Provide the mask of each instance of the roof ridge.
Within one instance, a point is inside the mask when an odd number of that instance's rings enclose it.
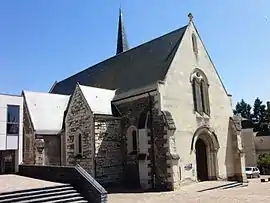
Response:
[[[21,95],[8,93],[0,93],[0,96],[6,96],[17,97],[21,97]]]
[[[23,90],[23,93],[35,93],[42,94],[46,95],[44,94],[48,95],[63,96],[68,97],[71,95],[58,94],[47,92],[43,92],[33,91],[29,90],[31,91],[25,90]]]
[[[104,60],[94,64],[85,69],[78,72],[58,82],[57,84],[59,84],[70,78],[80,74],[90,69],[90,68],[94,68],[94,66],[98,66],[100,64],[104,63],[108,61],[116,58],[128,53],[141,47],[153,42],[162,38],[169,35],[179,31],[188,27],[188,25],[186,25],[184,26],[179,28],[171,31],[172,32],[167,33],[155,38],[145,42],[145,43],[140,44],[134,47],[133,47],[126,51],[110,57]]]
[[[78,84],[80,86],[88,88],[98,89],[114,92],[112,91],[116,91],[117,90],[113,90],[105,88],[96,87],[88,85],[84,85]]]

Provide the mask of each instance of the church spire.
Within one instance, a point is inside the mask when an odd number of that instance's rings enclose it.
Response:
[[[123,52],[129,49],[128,46],[126,34],[124,24],[122,10],[120,7],[119,12],[119,16],[118,29],[117,46],[116,54],[122,53]]]

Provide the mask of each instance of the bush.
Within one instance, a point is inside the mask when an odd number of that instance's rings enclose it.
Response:
[[[263,154],[259,154],[258,157],[258,165],[270,165],[270,154],[265,153]]]
[[[262,174],[269,174],[270,172],[270,155],[269,153],[265,153],[263,154],[259,154],[257,158],[257,163],[260,170]]]

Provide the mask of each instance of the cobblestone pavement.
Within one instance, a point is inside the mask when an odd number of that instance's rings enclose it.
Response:
[[[202,192],[196,192],[205,189],[213,187],[221,184],[215,181],[200,183],[183,187],[181,190],[172,192],[154,193],[123,194],[109,194],[109,203],[171,203],[175,203],[179,202],[184,203],[243,203],[241,202],[250,203],[248,202],[256,203],[260,202],[269,203],[270,201],[270,182],[261,183],[259,179],[253,179],[249,181],[248,186],[242,187],[238,187],[227,189],[215,189]]]
[[[52,186],[62,185],[64,184],[40,180],[26,177],[15,175],[0,175],[0,193],[7,192],[30,189],[37,188],[49,187]]]

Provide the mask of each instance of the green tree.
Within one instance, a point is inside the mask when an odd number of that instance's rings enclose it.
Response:
[[[262,153],[264,154],[259,154],[258,157],[257,161],[258,165],[267,166],[265,165],[270,165],[270,154],[266,153]]]
[[[233,111],[235,115],[240,114],[243,118],[250,119],[251,119],[251,111],[252,107],[242,99],[240,102],[237,102],[236,106],[234,111]]]
[[[236,114],[240,114],[243,118],[250,119],[254,122],[255,126],[254,128],[254,132],[264,132],[269,133],[269,126],[268,128],[270,121],[270,109],[267,109],[262,100],[261,100],[257,97],[254,102],[253,107],[252,109],[251,106],[252,105],[247,104],[243,99],[239,102],[237,102],[234,112],[235,116]]]
[[[254,129],[255,132],[260,131],[268,131],[268,123],[267,114],[266,105],[264,105],[262,101],[258,98],[256,98],[254,102],[253,108],[253,112],[251,116],[251,117],[253,121],[256,126]]]

